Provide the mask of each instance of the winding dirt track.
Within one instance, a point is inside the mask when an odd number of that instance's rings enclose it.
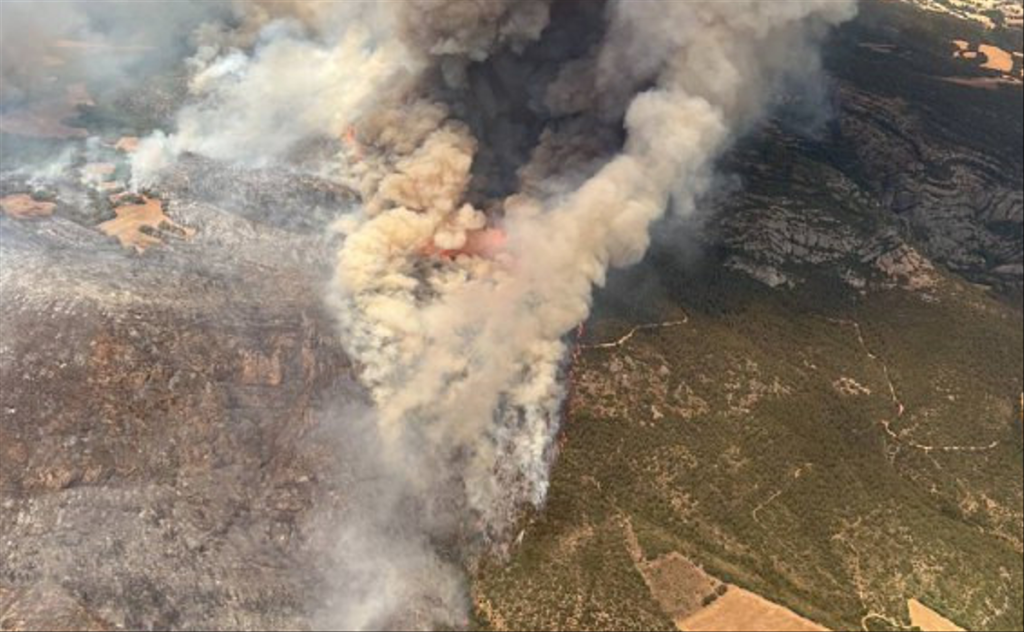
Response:
[[[990,451],[998,447],[1000,443],[997,439],[986,445],[962,446],[958,445],[950,446],[934,446],[920,443],[906,436],[907,432],[897,433],[891,429],[892,420],[883,418],[880,422],[888,437],[898,444],[928,453],[936,452],[953,453],[976,453]],[[859,344],[869,358],[880,365],[884,374],[894,407],[896,419],[902,419],[907,410],[891,378],[888,365],[880,356],[874,353],[866,343],[861,326],[857,321],[848,320],[830,319],[831,322],[842,325],[851,326],[855,331]]]
[[[581,349],[608,349],[621,347],[627,343],[640,331],[680,326],[688,323],[688,317],[684,317],[683,319],[663,322],[638,325],[634,327],[620,338],[610,342],[586,344],[581,345]]]

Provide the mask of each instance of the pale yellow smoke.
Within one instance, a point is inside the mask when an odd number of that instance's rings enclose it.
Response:
[[[648,248],[650,225],[666,211],[670,195],[686,209],[710,182],[710,165],[736,131],[757,118],[774,78],[786,73],[808,25],[834,23],[851,15],[851,4],[826,1],[766,5],[752,0],[726,3],[679,3],[621,2],[610,4],[608,32],[601,47],[588,58],[567,64],[548,92],[547,105],[561,114],[593,108],[597,117],[624,116],[627,140],[624,150],[572,193],[545,185],[545,176],[564,170],[567,152],[576,156],[587,147],[584,135],[544,135],[532,162],[523,168],[525,192],[505,202],[503,215],[487,218],[464,204],[475,144],[465,128],[445,117],[444,107],[419,101],[391,112],[367,127],[388,132],[366,134],[379,173],[363,189],[367,202],[363,220],[350,218],[336,273],[339,314],[350,350],[365,368],[366,381],[375,395],[382,432],[399,458],[410,443],[430,452],[444,453],[466,447],[471,456],[458,466],[471,508],[499,529],[519,501],[542,501],[563,392],[558,373],[565,351],[562,337],[588,316],[592,288],[603,283],[608,267],[635,264]],[[501,36],[508,6],[441,2],[410,5],[398,22],[424,57],[484,59],[497,47],[509,45]],[[509,238],[503,253],[424,261],[425,246],[456,246],[486,221],[499,223]],[[435,25],[420,12],[427,5],[446,18]],[[544,192],[555,190],[563,195],[545,199]]]

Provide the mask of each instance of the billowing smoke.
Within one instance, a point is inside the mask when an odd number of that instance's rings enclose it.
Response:
[[[177,131],[169,137],[158,133],[143,142],[135,159],[133,173],[137,184],[145,184],[184,151],[259,167],[281,160],[297,142],[319,135],[340,136],[353,118],[365,113],[388,84],[415,72],[398,43],[383,36],[389,28],[387,14],[371,3],[287,3],[268,2],[247,5],[240,29],[209,25],[198,31],[199,51],[190,61],[195,71],[188,86],[194,100],[177,115]]]
[[[411,494],[406,473],[380,457],[385,449],[377,429],[374,412],[356,394],[341,394],[343,403],[324,412],[327,437],[339,459],[338,476],[358,482],[347,487],[341,516],[319,516],[332,522],[328,527],[315,529],[322,541],[313,544],[331,567],[315,600],[317,604],[311,615],[314,629],[418,629],[440,624],[452,628],[465,627],[468,600],[457,557],[445,549],[451,547],[453,527],[431,512],[426,498]]]
[[[595,27],[603,32],[588,49],[566,59],[546,46],[571,48],[558,41],[546,42],[546,28],[573,39],[576,3],[452,2],[401,3],[398,21],[400,38],[422,65],[420,80],[398,94],[383,94],[374,111],[355,120],[357,162],[351,169],[366,202],[361,213],[341,223],[346,238],[338,256],[335,300],[348,349],[364,366],[364,380],[374,396],[381,432],[393,456],[426,455],[441,481],[417,471],[413,479],[424,488],[459,480],[467,512],[481,521],[490,537],[500,539],[518,503],[543,501],[563,390],[560,378],[566,350],[564,336],[588,315],[592,287],[602,284],[608,267],[637,263],[649,245],[649,226],[669,208],[690,209],[708,185],[714,160],[736,132],[757,118],[779,79],[814,65],[811,44],[824,26],[850,16],[852,6],[833,2],[764,3],[610,2]],[[475,184],[474,164],[483,142],[496,142],[490,121],[478,122],[473,109],[500,111],[486,99],[520,98],[539,125],[533,150],[516,169],[520,181],[503,195],[489,196],[502,183]],[[514,84],[518,72],[545,88],[533,95],[498,96],[502,82]],[[545,24],[557,6],[562,24]],[[504,165],[487,165],[500,175]],[[621,149],[611,144],[624,135]]]
[[[261,4],[241,26],[204,28],[191,86],[195,100],[179,114],[177,131],[145,140],[134,161],[137,183],[157,182],[160,168],[184,151],[259,165],[288,162],[301,141],[321,136],[340,140],[341,151],[316,169],[348,183],[362,195],[361,209],[336,222],[340,248],[330,297],[347,350],[358,365],[370,399],[381,468],[391,483],[370,517],[342,527],[350,551],[341,573],[356,573],[356,583],[391,587],[375,594],[372,608],[353,618],[353,600],[346,600],[344,624],[380,628],[422,604],[445,604],[416,625],[461,624],[461,600],[450,598],[452,564],[506,543],[519,507],[543,503],[565,389],[566,335],[588,316],[593,288],[602,284],[609,267],[635,264],[648,249],[650,226],[669,209],[688,214],[711,184],[715,161],[732,139],[763,116],[780,87],[817,70],[816,45],[829,26],[851,17],[854,3],[836,0],[663,2],[636,0],[424,0],[417,2]],[[363,546],[378,552],[372,559],[356,559]]]
[[[99,90],[113,90],[127,87],[146,74],[166,70],[179,62],[192,47],[190,34],[202,24],[220,20],[238,21],[231,16],[247,14],[227,0],[212,0],[201,2],[165,2],[157,7],[148,2],[96,2],[88,0],[3,0],[0,9],[0,106],[13,106],[51,97],[52,90],[64,83],[79,81]],[[55,81],[58,75],[63,81]]]

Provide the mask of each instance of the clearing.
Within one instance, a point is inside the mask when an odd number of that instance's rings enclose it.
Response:
[[[676,622],[678,629],[693,632],[711,632],[724,631],[747,632],[771,631],[784,632],[812,632],[828,630],[784,607],[769,601],[753,593],[731,585],[727,592],[707,607],[688,617]]]
[[[908,604],[912,627],[913,626],[927,632],[962,632],[964,629],[945,618],[915,599],[909,599]]]

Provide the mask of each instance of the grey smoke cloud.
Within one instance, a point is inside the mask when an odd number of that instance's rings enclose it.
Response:
[[[339,137],[355,118],[365,113],[382,89],[417,71],[413,63],[388,33],[391,17],[377,3],[361,2],[316,3],[263,2],[244,6],[241,30],[228,29],[223,22],[198,30],[199,51],[188,61],[194,70],[189,87],[193,98],[177,115],[177,129],[170,136],[159,132],[142,143],[134,159],[133,175],[137,184],[145,184],[184,151],[253,166],[264,166],[280,161],[299,141],[318,136]]]
[[[61,83],[84,81],[96,90],[107,91],[128,88],[140,75],[165,69],[179,62],[192,48],[191,36],[195,28],[212,20],[230,19],[240,10],[228,0],[169,2],[101,2],[85,0],[5,0],[0,6],[0,104],[7,105],[24,103],[46,97],[59,76]]]
[[[420,502],[408,485],[408,473],[379,458],[383,449],[377,432],[374,411],[364,405],[356,394],[349,394],[345,400],[324,412],[321,428],[338,455],[337,475],[350,479],[341,516],[324,516],[335,523],[323,530],[327,541],[319,546],[333,571],[327,574],[326,585],[321,588],[321,599],[311,617],[315,628],[355,630],[378,629],[418,629],[437,626],[456,628],[465,626],[468,601],[460,570],[455,561],[440,554],[434,543],[450,529],[443,518],[422,511]]]

